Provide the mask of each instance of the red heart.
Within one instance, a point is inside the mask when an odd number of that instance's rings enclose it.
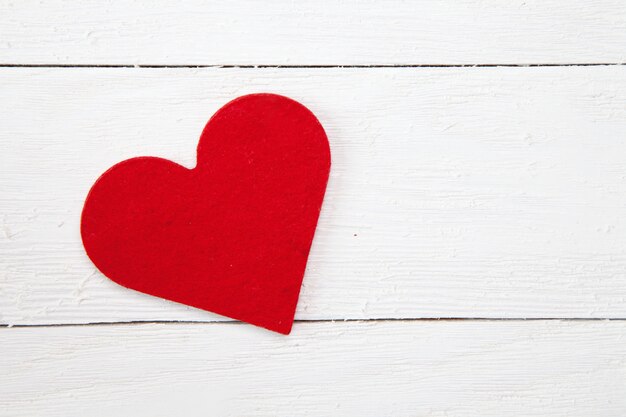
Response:
[[[306,107],[288,98],[271,94],[254,94],[238,98],[225,105],[210,119],[201,135],[197,151],[197,167],[189,169],[168,160],[154,157],[137,157],[114,165],[94,183],[85,201],[81,222],[81,236],[88,256],[102,273],[119,284],[138,291],[214,312],[285,334],[290,332],[301,285],[329,174],[330,156],[328,141],[321,124]]]

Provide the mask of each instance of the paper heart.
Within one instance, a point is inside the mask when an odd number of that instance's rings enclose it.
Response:
[[[330,153],[327,137],[320,123],[308,109],[294,100],[273,94],[254,94],[238,98],[225,105],[210,119],[202,133],[197,150],[197,167],[189,169],[168,160],[154,157],[137,157],[114,165],[94,183],[85,201],[81,222],[81,236],[88,256],[102,273],[119,284],[138,291],[210,311],[285,334],[290,333],[307,260],[323,200],[330,168]]]

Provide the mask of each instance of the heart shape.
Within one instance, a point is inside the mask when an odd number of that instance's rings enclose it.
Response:
[[[313,113],[296,101],[275,94],[252,94],[235,99],[224,106],[209,120],[201,135],[197,150],[197,166],[190,170],[169,160],[153,157],[137,157],[116,164],[103,174],[93,185],[85,201],[81,221],[81,236],[88,256],[102,273],[124,287],[210,311],[285,334],[290,333],[307,260],[324,196],[330,168],[330,150],[325,132]]]

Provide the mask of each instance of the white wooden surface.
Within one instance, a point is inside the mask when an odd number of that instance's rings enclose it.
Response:
[[[626,406],[623,383],[626,378],[626,322],[454,322],[301,323],[297,323],[289,338],[239,324],[179,324],[20,328],[2,332],[10,336],[0,338],[1,357],[0,410],[5,410],[4,416],[160,416],[280,416],[433,416],[561,416],[565,417],[622,416]]]
[[[138,155],[156,155],[194,166],[197,138],[210,114],[231,98],[248,92],[273,91],[296,98],[312,108],[328,131],[333,155],[331,178],[296,318],[302,319],[465,317],[626,317],[626,77],[626,66],[541,68],[249,69],[6,68],[0,71],[8,98],[0,101],[2,152],[5,252],[0,268],[4,275],[0,302],[5,324],[27,324],[146,320],[216,320],[216,316],[129,291],[100,276],[83,252],[78,229],[81,206],[92,182],[113,163]]]
[[[566,1],[562,0],[432,0],[422,1],[326,0],[261,2],[253,0],[224,2],[197,0],[178,2],[165,0],[137,1],[3,0],[0,5],[0,63],[24,64],[263,65],[480,64],[514,64],[626,62],[626,9],[623,0]]]
[[[314,2],[20,1],[0,1],[0,416],[338,415],[343,416],[622,416],[626,415],[626,163],[626,2],[619,0],[569,1],[318,1]],[[286,337],[120,288],[96,272],[83,253],[78,234],[81,204],[93,180],[111,164],[136,155],[156,155],[193,167],[197,138],[208,117],[225,102],[241,94],[262,91],[282,93],[301,101],[315,112],[328,132],[334,157],[331,178],[292,334]],[[467,318],[462,320],[427,320],[440,317]]]

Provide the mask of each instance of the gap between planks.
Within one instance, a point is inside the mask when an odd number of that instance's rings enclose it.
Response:
[[[440,318],[389,318],[367,319],[330,319],[308,320],[295,320],[294,323],[301,324],[324,323],[341,323],[356,322],[360,323],[383,322],[456,322],[460,321],[467,322],[524,322],[529,321],[538,322],[542,321],[581,322],[604,322],[613,321],[615,322],[626,321],[626,318],[571,318],[561,317],[531,318],[499,318],[444,317]],[[119,326],[159,324],[188,324],[192,325],[209,324],[250,325],[240,321],[224,321],[214,320],[204,321],[182,320],[136,320],[134,321],[96,322],[84,323],[29,324],[18,324],[14,325],[6,324],[0,324],[0,328],[33,328],[56,327],[78,327],[101,326]]]
[[[162,68],[166,69],[177,68],[240,68],[244,69],[261,68],[292,69],[321,69],[344,68],[370,68],[374,69],[381,68],[496,68],[500,67],[507,68],[564,67],[584,67],[607,66],[626,66],[626,62],[609,62],[605,63],[540,63],[518,64],[499,64],[495,63],[491,64],[398,64],[346,65],[337,64],[319,65],[279,65],[269,64],[247,65],[232,64],[224,65],[195,65],[191,64],[183,65],[159,65],[143,64],[139,65],[127,64],[29,64],[20,64],[0,63],[0,68]]]

